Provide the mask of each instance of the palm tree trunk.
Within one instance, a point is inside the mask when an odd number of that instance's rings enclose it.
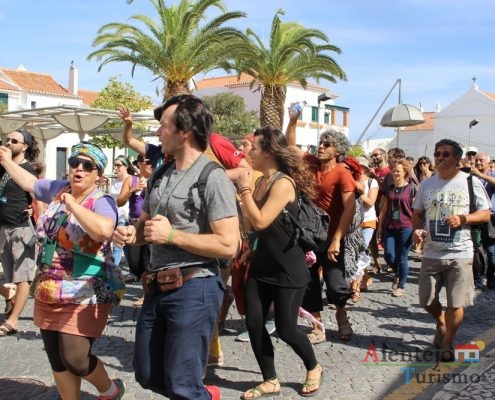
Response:
[[[264,88],[260,102],[260,120],[261,126],[269,125],[274,128],[282,129],[284,110],[284,106],[286,95],[286,86],[271,86]]]
[[[187,82],[186,83],[171,81],[166,81],[163,102],[174,96],[182,94],[191,94],[191,91],[189,90]]]

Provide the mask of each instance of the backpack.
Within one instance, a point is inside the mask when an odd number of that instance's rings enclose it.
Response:
[[[330,222],[330,217],[325,211],[314,204],[305,193],[297,192],[297,198],[298,214],[296,219],[284,209],[284,211],[291,221],[295,228],[295,233],[294,242],[296,240],[305,253],[311,251],[318,252],[325,252],[328,245],[328,233]]]

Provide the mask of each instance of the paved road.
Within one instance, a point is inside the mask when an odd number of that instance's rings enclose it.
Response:
[[[338,341],[334,311],[327,308],[322,315],[328,341],[315,346],[319,362],[324,366],[326,376],[321,391],[315,398],[340,400],[383,399],[469,399],[492,398],[495,390],[495,317],[493,310],[495,291],[477,292],[476,305],[467,310],[465,320],[458,334],[457,343],[468,343],[474,340],[483,340],[487,347],[481,352],[481,362],[473,366],[417,365],[427,363],[435,326],[431,319],[418,305],[417,289],[419,262],[411,260],[410,280],[404,298],[391,298],[391,275],[380,274],[358,304],[348,307],[355,334],[349,343]],[[29,300],[18,334],[0,339],[1,353],[4,362],[0,364],[0,399],[12,400],[31,399],[56,399],[57,395],[39,334],[31,319],[33,301]],[[95,353],[104,360],[112,377],[119,377],[127,383],[126,399],[154,399],[159,397],[140,388],[134,379],[131,363],[135,326],[139,310],[132,306],[132,299],[140,293],[136,284],[129,286],[128,292],[121,306],[114,308],[104,336],[95,343]],[[238,399],[242,392],[258,383],[261,377],[249,344],[234,341],[242,326],[242,322],[234,307],[227,322],[227,332],[221,338],[226,361],[224,366],[207,370],[206,383],[220,385],[223,399]],[[283,385],[281,399],[300,399],[297,393],[305,374],[302,362],[275,335],[272,339],[275,347],[277,372]],[[83,400],[94,399],[94,388],[84,383]],[[373,362],[374,352],[369,352],[368,362],[363,362],[373,343],[379,362]],[[30,378],[41,382],[13,380],[19,378]],[[406,384],[406,372],[409,372],[410,383]],[[301,320],[301,329],[307,329],[305,323]],[[43,383],[48,387],[40,394]],[[445,384],[447,379],[456,381]]]

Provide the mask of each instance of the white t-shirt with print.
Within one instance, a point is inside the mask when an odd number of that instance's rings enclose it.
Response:
[[[428,231],[424,247],[423,255],[427,258],[440,259],[463,258],[468,259],[473,257],[473,246],[471,238],[471,225],[464,225],[459,228],[451,228],[445,221],[448,216],[469,214],[470,199],[467,179],[468,174],[459,171],[456,176],[449,180],[440,179],[437,173],[421,182],[418,192],[413,203],[414,210],[425,210],[425,222],[424,229]],[[474,202],[475,210],[487,210],[491,206],[487,193],[479,179],[473,177]]]

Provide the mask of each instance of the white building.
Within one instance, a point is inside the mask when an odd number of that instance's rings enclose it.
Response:
[[[477,147],[478,151],[488,153],[492,159],[495,158],[495,143],[494,139],[495,125],[495,94],[481,91],[474,82],[468,91],[442,110],[438,106],[436,111],[423,113],[425,120],[423,124],[412,127],[404,127],[399,130],[399,147],[403,148],[407,154],[417,158],[424,155],[432,158],[435,143],[444,138],[450,139],[459,142],[465,151],[469,146]],[[391,147],[397,147],[397,136],[391,141]],[[478,121],[475,125],[470,127],[472,120]]]
[[[347,135],[349,134],[349,108],[336,105],[335,100],[339,97],[328,89],[314,84],[308,84],[305,89],[297,82],[288,84],[286,95],[284,121],[284,131],[288,120],[288,107],[293,103],[306,101],[296,132],[296,143],[304,147],[311,144],[315,145],[318,141],[317,133],[318,129],[318,122],[320,132],[328,128],[333,128]],[[254,86],[250,88],[252,77],[246,74],[242,74],[239,79],[235,76],[226,76],[203,79],[196,83],[196,94],[200,97],[213,95],[227,92],[239,95],[244,99],[247,110],[259,111],[261,96],[261,92]],[[318,108],[318,96],[324,93],[330,98],[325,101],[321,101]]]
[[[56,81],[53,77],[47,74],[27,71],[22,65],[16,69],[0,68],[0,102],[8,105],[8,111],[15,111],[66,105],[79,107],[88,106],[97,96],[97,92],[78,89],[78,81],[77,70],[72,64],[69,70],[68,90]],[[79,142],[79,135],[75,133],[63,133],[55,138],[47,141],[45,149],[43,140],[38,140],[41,154],[45,154],[45,177],[53,179],[65,176],[67,171],[67,159],[69,155],[71,146]],[[112,174],[112,162],[113,149],[103,149],[110,160],[104,173]],[[123,153],[123,149],[117,149],[116,155]]]

